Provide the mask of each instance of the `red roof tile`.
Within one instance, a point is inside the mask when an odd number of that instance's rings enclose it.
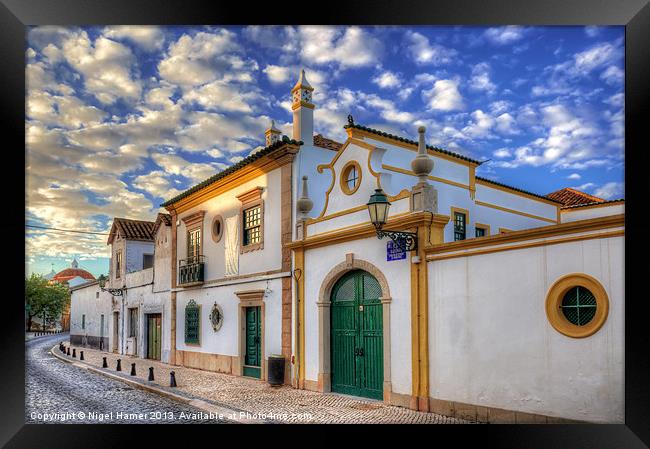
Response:
[[[111,244],[115,236],[119,234],[123,238],[127,240],[154,241],[153,232],[154,222],[137,220],[115,217],[112,226],[107,243]]]
[[[584,204],[597,203],[605,202],[604,199],[588,194],[572,188],[566,188],[547,194],[546,197],[559,201],[565,206],[572,206]]]

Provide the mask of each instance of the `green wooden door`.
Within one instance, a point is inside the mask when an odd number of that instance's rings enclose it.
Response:
[[[244,376],[259,378],[261,377],[261,307],[246,307],[245,347],[245,351],[243,373]]]
[[[378,399],[383,399],[383,331],[381,295],[380,285],[373,276],[361,269],[346,274],[335,285],[332,292],[331,319],[331,341],[332,391],[342,393]]]
[[[147,317],[147,358],[151,359],[160,360],[161,358],[161,314],[149,314]]]

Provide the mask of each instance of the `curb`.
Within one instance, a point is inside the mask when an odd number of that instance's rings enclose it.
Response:
[[[239,417],[240,412],[236,410],[230,409],[212,404],[204,400],[191,398],[167,391],[161,388],[117,375],[110,373],[86,363],[68,359],[57,353],[58,345],[54,345],[49,352],[58,359],[77,367],[94,373],[102,375],[113,380],[120,381],[136,388],[160,395],[180,403],[188,405],[196,408],[207,413],[219,414],[233,417],[225,420],[226,423],[253,424],[267,423],[267,420],[256,420]]]

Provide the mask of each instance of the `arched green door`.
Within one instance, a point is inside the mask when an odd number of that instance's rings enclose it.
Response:
[[[383,331],[381,295],[381,287],[373,276],[363,270],[355,270],[344,275],[334,286],[331,299],[331,379],[332,391],[347,394],[378,399],[383,399]]]

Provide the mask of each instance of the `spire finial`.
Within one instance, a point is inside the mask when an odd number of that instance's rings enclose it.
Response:
[[[310,212],[313,207],[313,201],[309,198],[307,182],[308,178],[305,174],[302,178],[302,191],[300,196],[297,201],[297,209],[299,214],[299,218],[306,219],[308,218],[307,214]]]
[[[430,172],[432,171],[434,164],[433,160],[429,158],[426,148],[425,135],[426,128],[423,125],[418,128],[419,137],[418,146],[418,154],[415,159],[410,163],[413,171],[419,178],[419,184],[422,183],[427,184],[428,182],[427,178]]]

